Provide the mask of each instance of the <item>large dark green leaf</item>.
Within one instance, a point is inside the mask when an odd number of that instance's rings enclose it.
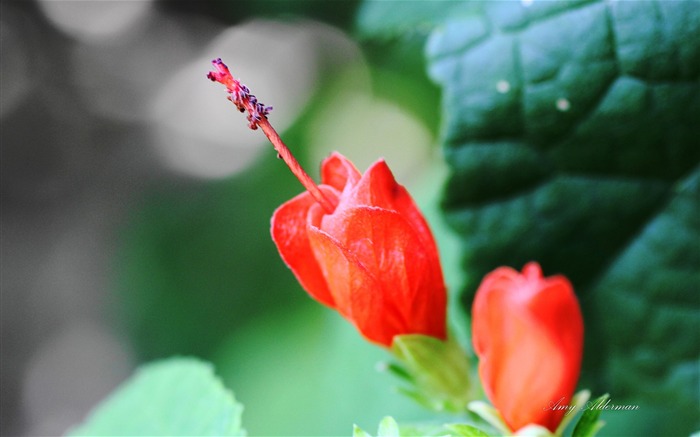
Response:
[[[673,419],[645,428],[645,434],[687,433],[698,426],[700,331],[700,86],[700,3],[696,1],[533,1],[513,2],[467,2],[473,10],[439,17],[422,13],[433,29],[426,48],[429,75],[442,87],[443,144],[446,159],[452,170],[443,201],[446,219],[462,238],[465,281],[463,299],[467,311],[482,275],[503,264],[519,268],[529,260],[539,260],[547,274],[562,273],[572,279],[585,311],[587,345],[583,383],[600,392],[609,391],[614,402],[638,402],[675,412]],[[400,33],[401,3],[391,2],[397,13],[388,27]],[[641,413],[627,413],[629,422],[639,420]],[[412,24],[421,21],[414,13],[404,19]],[[386,38],[386,32],[375,31],[376,39]],[[378,2],[367,2],[366,9],[377,8]],[[611,426],[602,433],[621,431]]]

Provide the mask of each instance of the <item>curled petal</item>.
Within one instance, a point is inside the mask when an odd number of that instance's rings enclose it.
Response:
[[[306,226],[310,208],[318,206],[313,198],[307,191],[282,204],[274,213],[271,220],[271,235],[283,260],[292,271],[302,286],[313,298],[326,305],[335,308],[335,303],[312,249],[310,244]],[[331,187],[320,187],[327,196],[335,198],[338,194]]]
[[[352,162],[339,153],[334,153],[323,161],[321,168],[321,173],[322,183],[330,186],[343,193],[351,189],[355,186],[362,176]]]
[[[384,298],[381,293],[368,293],[367,290],[378,290],[380,286],[375,279],[354,256],[329,235],[319,229],[311,229],[309,233],[311,244],[320,261],[320,266],[328,282],[337,306],[339,313],[354,324],[363,336],[372,341],[384,345],[390,345],[393,337],[391,328],[401,324],[400,315],[383,304]],[[371,323],[380,319],[383,323]]]
[[[394,335],[413,333],[428,335],[442,339],[446,339],[446,291],[436,254],[420,250],[406,250],[406,248],[420,247],[420,238],[409,222],[396,212],[375,207],[357,206],[323,218],[322,227],[317,231],[328,236],[352,266],[362,273],[349,274],[344,265],[341,269],[336,258],[328,255],[329,250],[314,246],[318,262],[327,266],[324,272],[339,311],[345,302],[349,306],[343,315],[353,320],[364,335],[376,342],[390,346]]]
[[[424,251],[431,253],[438,253],[433,236],[426,221],[412,198],[405,188],[397,183],[392,172],[384,160],[379,160],[367,170],[348,197],[347,202],[351,204],[370,205],[398,212],[409,223],[420,239]]]

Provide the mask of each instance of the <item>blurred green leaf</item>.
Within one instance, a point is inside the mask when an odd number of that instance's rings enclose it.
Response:
[[[147,435],[170,436],[242,436],[246,434],[241,425],[241,415],[243,408],[215,375],[210,364],[190,358],[174,358],[142,366],[132,378],[127,381],[93,411],[84,424],[68,432],[72,436],[143,436]]]
[[[626,432],[633,421],[645,435],[686,434],[700,425],[697,416],[700,344],[700,146],[700,8],[697,1],[610,2],[593,0],[548,2],[535,0],[518,2],[449,2],[450,9],[464,5],[459,14],[422,11],[407,17],[402,14],[404,2],[366,2],[359,16],[364,38],[398,38],[420,22],[423,33],[430,27],[426,50],[430,75],[442,88],[443,141],[445,156],[452,171],[442,202],[448,223],[462,236],[465,308],[468,312],[477,284],[486,273],[503,264],[519,268],[531,259],[541,262],[547,274],[563,273],[573,281],[585,313],[587,343],[582,384],[611,392],[615,401],[646,404],[647,412],[614,413],[615,426],[606,427],[602,433]],[[377,23],[393,9],[395,14],[384,31]],[[655,421],[661,411],[673,411],[673,421]],[[404,20],[408,26],[393,23]]]
[[[475,3],[452,1],[438,3],[426,1],[367,0],[363,2],[358,11],[356,20],[357,33],[361,39],[370,39],[381,40],[410,38],[416,34],[428,35],[434,27],[442,23],[449,17],[457,17],[468,14],[475,10]]]
[[[398,418],[406,417],[412,420],[424,420],[440,417],[426,410],[393,389],[399,381],[387,371],[378,371],[375,364],[390,357],[388,351],[369,343],[361,337],[354,327],[338,315],[308,298],[309,306],[299,311],[271,311],[233,334],[224,344],[214,360],[219,373],[227,385],[236,388],[237,398],[246,405],[246,429],[253,435],[347,435],[353,422],[362,429],[374,431],[382,418],[388,415]]]
[[[489,434],[485,432],[478,428],[468,424],[451,424],[445,426],[454,436],[463,437],[489,437]]]

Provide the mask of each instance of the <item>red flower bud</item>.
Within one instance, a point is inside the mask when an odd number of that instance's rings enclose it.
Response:
[[[389,168],[383,160],[376,161],[363,176],[347,158],[336,153],[323,161],[321,190],[333,209],[324,208],[310,192],[300,194],[277,209],[272,218],[272,237],[282,257],[307,292],[316,300],[335,309],[355,326],[370,341],[390,348],[395,335],[420,334],[446,339],[446,291],[435,242],[426,222],[405,188],[396,182]]]
[[[273,145],[278,154],[307,190],[278,208],[272,218],[272,237],[283,259],[309,294],[322,303],[336,309],[356,326],[367,339],[387,347],[391,347],[394,336],[405,334],[421,334],[444,340],[446,336],[446,292],[436,246],[428,226],[407,191],[397,183],[383,159],[377,162],[363,175],[343,156],[335,153],[322,164],[322,185],[318,187],[301,166],[267,119],[272,107],[261,104],[247,87],[234,78],[220,58],[212,61],[216,71],[210,71],[206,77],[225,86],[230,100],[242,112],[247,112],[250,129],[260,128]]]
[[[578,302],[570,282],[563,276],[543,277],[540,266],[533,262],[524,266],[522,274],[508,267],[500,267],[485,277],[476,293],[472,316],[474,349],[479,358],[479,372],[487,397],[500,412],[508,426],[515,431],[529,424],[539,424],[554,432],[566,411],[555,407],[568,405],[576,387],[581,365],[583,341],[583,321]]]

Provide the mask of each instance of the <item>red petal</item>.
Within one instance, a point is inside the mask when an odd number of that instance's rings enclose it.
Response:
[[[573,393],[579,376],[583,336],[583,325],[577,300],[568,281],[564,277],[542,278],[538,265],[527,265],[522,275],[510,268],[499,268],[485,278],[478,290],[473,309],[473,334],[475,350],[480,359],[479,370],[486,394],[503,416],[509,426],[516,431],[526,425],[536,423],[554,431],[564,414],[564,410],[556,411],[546,408],[557,402],[565,406]]]
[[[351,203],[376,206],[395,211],[408,221],[417,233],[425,250],[437,252],[437,247],[429,227],[422,214],[406,189],[401,185],[397,183],[392,172],[384,160],[378,160],[364,174],[350,196],[352,200],[347,201]]]
[[[316,228],[309,231],[310,240],[325,276],[328,280],[329,286],[336,302],[339,313],[354,324],[361,333],[370,341],[389,347],[391,343],[392,334],[389,328],[389,323],[396,324],[396,315],[392,312],[383,313],[383,295],[375,291],[380,288],[373,276],[346,250],[339,243],[326,233]],[[373,320],[381,320],[387,323],[372,323]]]
[[[347,260],[350,269],[360,273],[348,272],[346,267],[338,268],[338,261],[333,257],[325,261],[327,267],[323,270],[339,310],[343,304],[349,307],[343,313],[354,321],[366,337],[389,346],[394,335],[416,333],[446,339],[445,317],[446,305],[446,292],[436,251],[425,250],[414,228],[399,213],[374,207],[359,206],[347,208],[330,215],[323,217],[321,233],[329,237]],[[323,266],[324,261],[318,259]]]
[[[271,220],[271,235],[283,260],[292,271],[302,286],[313,298],[326,305],[335,308],[335,303],[310,245],[307,230],[307,220],[310,209],[317,203],[307,191],[282,204],[274,213]],[[321,187],[326,195],[336,198],[338,194],[327,187]]]
[[[323,161],[321,168],[321,176],[323,184],[331,186],[342,193],[354,187],[361,178],[361,174],[350,160],[335,151],[334,153]]]

